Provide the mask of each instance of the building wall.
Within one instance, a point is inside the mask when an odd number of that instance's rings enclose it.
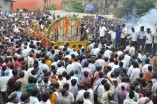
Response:
[[[0,0],[0,10],[5,11],[11,11],[12,9],[12,4],[11,0],[10,1],[8,0]]]
[[[14,12],[18,7],[20,9],[25,8],[32,11],[38,8],[39,8],[43,9],[44,5],[44,0],[14,0],[15,2],[13,4],[13,8]],[[61,9],[62,1],[63,0],[48,0],[48,5],[55,4],[56,5],[56,9],[59,10]]]

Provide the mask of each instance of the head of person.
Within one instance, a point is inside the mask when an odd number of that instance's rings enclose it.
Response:
[[[19,91],[21,89],[22,83],[23,82],[18,81],[14,83],[14,89],[15,91]]]
[[[122,26],[124,29],[125,25],[125,24],[123,24]]]
[[[23,103],[29,104],[30,100],[30,95],[29,94],[25,92],[24,94],[23,92],[20,98]]]
[[[41,94],[42,100],[43,102],[47,102],[47,101],[49,98],[50,97],[50,93],[47,91],[42,92],[42,96]]]
[[[15,69],[13,70],[12,71],[13,76],[16,76],[18,74],[18,70]]]
[[[152,72],[153,68],[152,66],[148,66],[148,71],[151,72]]]
[[[99,78],[103,78],[104,75],[103,72],[99,72]]]
[[[66,96],[65,97],[69,95],[68,90],[66,89],[62,89],[61,92],[62,96]]]
[[[86,71],[83,73],[85,78],[87,78],[89,75],[90,74]]]
[[[110,90],[110,85],[107,83],[105,83],[104,86],[105,90],[108,91]]]
[[[22,78],[24,78],[24,74],[25,76],[24,72],[20,71],[19,73],[19,77]]]
[[[147,33],[151,33],[151,32],[150,28],[147,28]]]
[[[142,31],[144,31],[144,26],[141,26],[140,29]]]
[[[134,92],[133,91],[129,91],[129,98],[132,99],[134,98]]]
[[[14,93],[11,93],[8,97],[8,101],[12,103],[16,103],[14,104],[18,103],[18,101],[17,94],[13,92]]]
[[[38,89],[34,87],[34,88],[31,89],[31,96],[32,96],[36,97],[38,93]]]
[[[112,93],[108,93],[107,96],[110,102],[111,101],[114,99],[114,95]]]
[[[133,28],[131,28],[132,32],[134,32],[136,30]]]
[[[66,82],[63,86],[63,88],[69,90],[69,84],[67,83]]]
[[[152,95],[153,95],[151,91],[152,90],[146,90],[144,95],[150,99],[152,99]]]
[[[90,92],[84,92],[84,99],[90,99]]]
[[[88,67],[89,63],[90,62],[86,61],[84,63],[84,67]]]
[[[34,77],[32,76],[31,75],[28,79],[28,83],[34,83]]]
[[[71,81],[71,85],[74,86],[77,84],[77,80],[76,79],[72,79]]]

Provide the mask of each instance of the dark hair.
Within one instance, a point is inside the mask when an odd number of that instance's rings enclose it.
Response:
[[[132,99],[134,98],[134,93],[135,92],[131,91],[129,93],[129,98]]]
[[[71,77],[72,76],[74,76],[74,71],[72,69],[70,72]]]
[[[99,78],[102,78],[104,74],[102,73],[104,72],[99,72]]]
[[[72,79],[71,81],[71,85],[74,86],[76,85],[77,81],[76,79]]]
[[[150,71],[152,71],[152,66],[148,66],[148,71],[152,72]]]
[[[109,91],[110,87],[111,86],[107,83],[105,83],[104,86],[105,90],[108,91]]]
[[[38,93],[38,89],[35,87],[31,89],[31,94],[32,96],[36,96]]]
[[[69,84],[67,83],[63,85],[63,88],[69,90]]]
[[[84,63],[84,67],[88,67],[89,64],[88,61],[85,61]]]
[[[84,97],[86,100],[89,96],[90,98],[90,93],[88,92],[84,92]]]
[[[15,91],[19,91],[21,89],[22,83],[23,82],[18,81],[14,83],[14,89]]]
[[[121,67],[123,67],[123,62],[120,62],[119,65]]]
[[[61,93],[63,97],[66,93],[67,89],[62,89],[61,92]]]
[[[108,96],[109,101],[113,100],[114,96],[112,93],[108,93],[107,98]]]
[[[49,100],[50,94],[48,91],[44,91],[42,94],[42,100],[43,102],[47,102],[48,98]]]
[[[66,78],[68,81],[71,77],[71,75],[69,74],[68,75],[67,73]]]
[[[12,73],[15,77],[18,73],[18,72],[15,68],[13,71],[12,69]]]
[[[34,77],[33,76],[29,76],[28,81],[28,83],[34,83]]]
[[[89,74],[86,70],[84,73],[83,73],[85,78],[87,78]]]
[[[47,76],[43,78],[44,83],[48,83],[49,79],[49,77]]]
[[[20,98],[22,102],[26,102],[24,101],[27,100],[30,96],[26,91],[24,94],[23,92]]]

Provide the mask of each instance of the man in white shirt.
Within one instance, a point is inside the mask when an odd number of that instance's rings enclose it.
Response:
[[[140,70],[138,67],[138,63],[136,61],[133,66],[134,67],[134,71],[133,69],[130,77],[130,78],[131,81],[135,81],[138,77],[139,79],[139,75],[141,71]]]
[[[95,44],[93,49],[91,51],[91,55],[93,55],[97,56],[100,51],[101,50],[97,47],[99,46]]]
[[[125,24],[122,25],[121,40],[121,45],[125,45],[126,41],[127,31],[127,27],[126,29]]]
[[[157,30],[156,28],[156,32],[153,37],[153,44],[154,56],[157,51]]]
[[[152,48],[153,36],[151,32],[150,28],[147,28],[146,39],[146,43],[145,50],[150,53],[151,53],[152,49],[151,51]]]
[[[136,33],[134,28],[131,28],[132,31],[130,37],[134,47],[137,48],[137,42],[138,34]]]
[[[108,33],[111,35],[111,39],[113,46],[114,48],[115,46],[116,33],[117,32],[113,31],[113,27]]]
[[[135,46],[134,48],[133,43],[130,44],[129,54],[132,56],[136,55],[135,54]]]
[[[93,104],[90,100],[90,92],[86,92],[84,93],[84,97],[83,101],[84,103],[82,104]]]
[[[138,47],[142,46],[142,50],[144,48],[145,42],[145,36],[146,34],[144,30],[144,26],[141,26],[140,29],[140,31],[138,35]]]
[[[100,41],[102,42],[104,40],[104,36],[106,31],[106,27],[104,25],[100,26],[100,30],[99,28],[100,34]]]
[[[124,57],[124,59],[126,62],[126,67],[128,68],[129,67],[129,63],[131,58],[129,55],[129,51],[124,52],[126,53]]]
[[[135,95],[133,91],[130,91],[129,94],[129,98],[124,100],[123,104],[139,104],[133,100],[133,99]]]
[[[145,97],[141,97],[137,102],[139,104],[153,104],[152,99],[151,101],[152,96],[152,92],[149,90],[148,89],[145,93]]]
[[[149,62],[151,61],[148,59],[146,59],[145,62],[145,64],[142,68],[142,73],[144,73],[148,71],[148,66],[150,66]]]
[[[79,90],[77,96],[76,97],[76,101],[79,102],[83,102],[83,96],[85,91],[83,85],[79,84],[78,87]]]

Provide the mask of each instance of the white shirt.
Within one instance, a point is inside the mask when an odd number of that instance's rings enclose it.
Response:
[[[132,32],[131,35],[131,40],[133,41],[137,41],[138,35],[136,32]]]
[[[135,55],[135,47],[132,46],[131,48],[130,46],[129,53],[131,56]]]
[[[129,64],[131,58],[127,53],[124,57],[125,62],[126,60],[126,65],[130,65]]]
[[[130,77],[130,80],[133,81],[137,79],[138,77],[139,79],[140,69],[139,68],[135,68],[134,71],[133,69]]]
[[[91,104],[93,103],[89,100],[91,99],[84,99],[83,101],[85,102],[82,104]]]
[[[106,50],[104,54],[104,57],[108,57],[106,58],[110,59],[112,52],[113,51],[107,50]]]
[[[145,101],[150,98],[146,97],[143,97],[141,98],[136,102],[139,104],[145,104]],[[154,103],[150,100],[147,104],[152,104]]]
[[[148,71],[148,66],[150,66],[150,64],[145,64],[142,68],[142,73],[144,73]]]
[[[100,32],[100,37],[103,37],[105,35],[106,27],[102,26],[102,28],[101,26],[99,30]]]
[[[111,41],[114,41],[116,37],[116,32],[115,32],[111,30],[112,31],[107,32],[111,35]]]
[[[123,103],[124,104],[139,104],[136,102],[132,99],[125,99]]]
[[[10,78],[9,76],[2,76],[4,77],[0,77],[0,86],[1,90],[0,88],[1,92],[6,92],[7,88],[7,84]]]
[[[148,33],[146,33],[146,44],[152,44],[153,38],[152,34]]]
[[[61,67],[60,66],[57,70],[57,75],[58,75],[62,74],[65,70],[65,68]]]
[[[124,38],[127,34],[127,28],[125,27],[122,29],[121,38]]]
[[[145,31],[140,31],[139,34],[139,39],[144,39],[145,35],[146,35]]]
[[[99,48],[95,48],[91,50],[91,54],[94,55],[96,55],[97,56],[100,51],[100,49]]]
[[[134,70],[133,65],[131,65],[128,69],[127,75],[130,76],[133,70]]]
[[[31,95],[30,100],[29,104],[34,104],[39,103],[39,101],[37,97],[35,97],[32,96]]]
[[[104,69],[105,63],[106,62],[102,59],[98,59],[94,62],[96,63],[102,67],[102,69]]]
[[[124,54],[123,53],[122,51],[118,51],[118,53],[117,51],[118,57]]]
[[[83,97],[85,90],[83,89],[81,90],[79,90],[77,96],[76,97],[76,101],[83,101]]]
[[[87,92],[90,92],[90,100],[92,103],[93,104],[94,104],[94,91],[92,89],[88,89]]]

